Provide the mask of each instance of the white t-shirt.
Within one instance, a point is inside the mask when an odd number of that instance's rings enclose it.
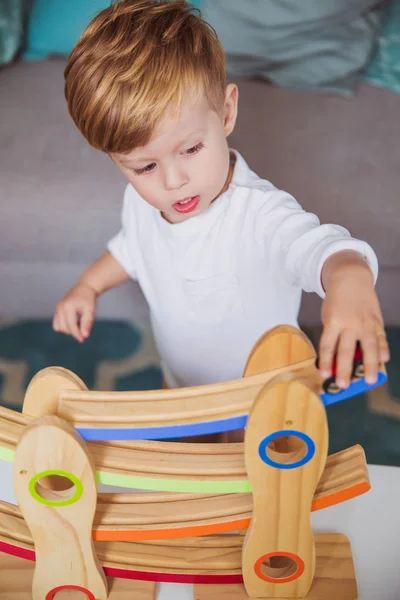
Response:
[[[122,215],[122,230],[108,243],[108,249],[131,277],[139,282],[149,305],[154,336],[161,359],[164,376],[169,387],[190,386],[241,378],[251,348],[264,332],[279,324],[291,324],[296,326],[302,291],[315,292],[324,297],[320,274],[326,259],[334,253],[346,249],[358,251],[367,258],[376,279],[378,270],[377,256],[367,243],[351,238],[348,230],[336,225],[321,225],[316,215],[304,211],[295,199],[252,172],[240,154],[234,151],[236,156],[233,178],[228,190],[213,203],[206,212],[178,224],[170,224],[129,185],[125,192]]]

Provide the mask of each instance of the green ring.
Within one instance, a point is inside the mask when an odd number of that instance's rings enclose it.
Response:
[[[48,470],[37,474],[29,481],[29,490],[33,498],[39,502],[47,506],[61,507],[73,504],[76,502],[82,497],[84,489],[82,482],[73,474],[60,470]],[[52,501],[46,500],[40,496],[36,490],[36,483],[44,477],[54,475],[61,476],[72,481],[76,488],[75,494],[71,498],[60,501]]]

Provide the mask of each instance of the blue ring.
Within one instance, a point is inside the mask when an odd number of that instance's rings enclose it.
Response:
[[[268,436],[260,443],[259,450],[259,456],[263,462],[272,467],[280,469],[294,469],[302,466],[309,462],[313,457],[315,453],[315,444],[309,436],[301,432],[294,430],[282,430],[273,433]],[[283,436],[293,436],[298,438],[305,442],[307,446],[307,451],[305,456],[297,462],[286,464],[279,463],[270,459],[266,451],[269,443],[274,440]]]

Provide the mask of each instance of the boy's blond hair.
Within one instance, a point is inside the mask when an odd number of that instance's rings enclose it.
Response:
[[[190,91],[194,98],[204,91],[212,109],[219,113],[223,105],[226,81],[224,53],[214,29],[201,18],[198,10],[184,0],[123,0],[114,2],[110,7],[102,11],[89,25],[70,55],[65,72],[65,93],[70,114],[78,128],[92,146],[107,153],[125,153],[149,143],[155,127],[168,108],[178,109],[184,95]]]

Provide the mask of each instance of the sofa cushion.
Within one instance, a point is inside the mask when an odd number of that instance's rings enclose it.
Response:
[[[0,279],[0,315],[50,316],[56,302],[84,268],[104,251],[107,241],[119,228],[125,179],[107,157],[91,148],[76,129],[68,114],[63,92],[64,59],[52,59],[39,62],[22,62],[0,72]],[[317,213],[323,222],[339,223],[348,228],[355,236],[368,241],[377,252],[381,267],[378,288],[384,290],[383,306],[392,323],[398,323],[400,255],[400,221],[398,151],[400,135],[400,96],[364,83],[355,97],[348,99],[275,88],[261,82],[239,81],[240,94],[238,123],[228,143],[242,153],[252,169],[278,186],[294,194],[306,209]],[[129,316],[132,306],[139,306],[139,296],[116,291],[100,299],[104,316]],[[312,308],[306,311],[308,325],[319,323],[319,312]],[[308,297],[318,300],[307,294],[304,303],[311,307]]]
[[[204,0],[204,17],[214,26],[225,48],[228,70],[233,76],[259,77],[287,87],[320,90],[348,94],[352,92],[373,51],[381,25],[383,15],[380,9],[383,0],[337,0],[333,3],[319,0],[250,0]]]
[[[400,94],[400,0],[392,0],[388,8],[385,24],[382,32],[379,38],[378,49],[368,69],[365,74],[365,80],[372,84],[392,90]]]
[[[19,63],[0,73],[0,110],[3,116],[0,122],[0,211],[0,261],[7,257],[14,260],[87,263],[104,250],[107,239],[119,229],[122,196],[126,184],[122,175],[108,157],[92,149],[78,131],[69,116],[63,92],[63,78],[64,60],[52,60],[35,63]]]
[[[398,147],[400,138],[400,95],[362,83],[355,97],[347,98],[276,88],[262,82],[240,81],[239,115],[237,125],[229,142],[241,151],[253,170],[294,195],[307,211],[315,212],[324,223],[338,223],[349,229],[353,235],[370,243],[377,253],[382,268],[400,268],[400,204],[399,200],[400,176]]]

